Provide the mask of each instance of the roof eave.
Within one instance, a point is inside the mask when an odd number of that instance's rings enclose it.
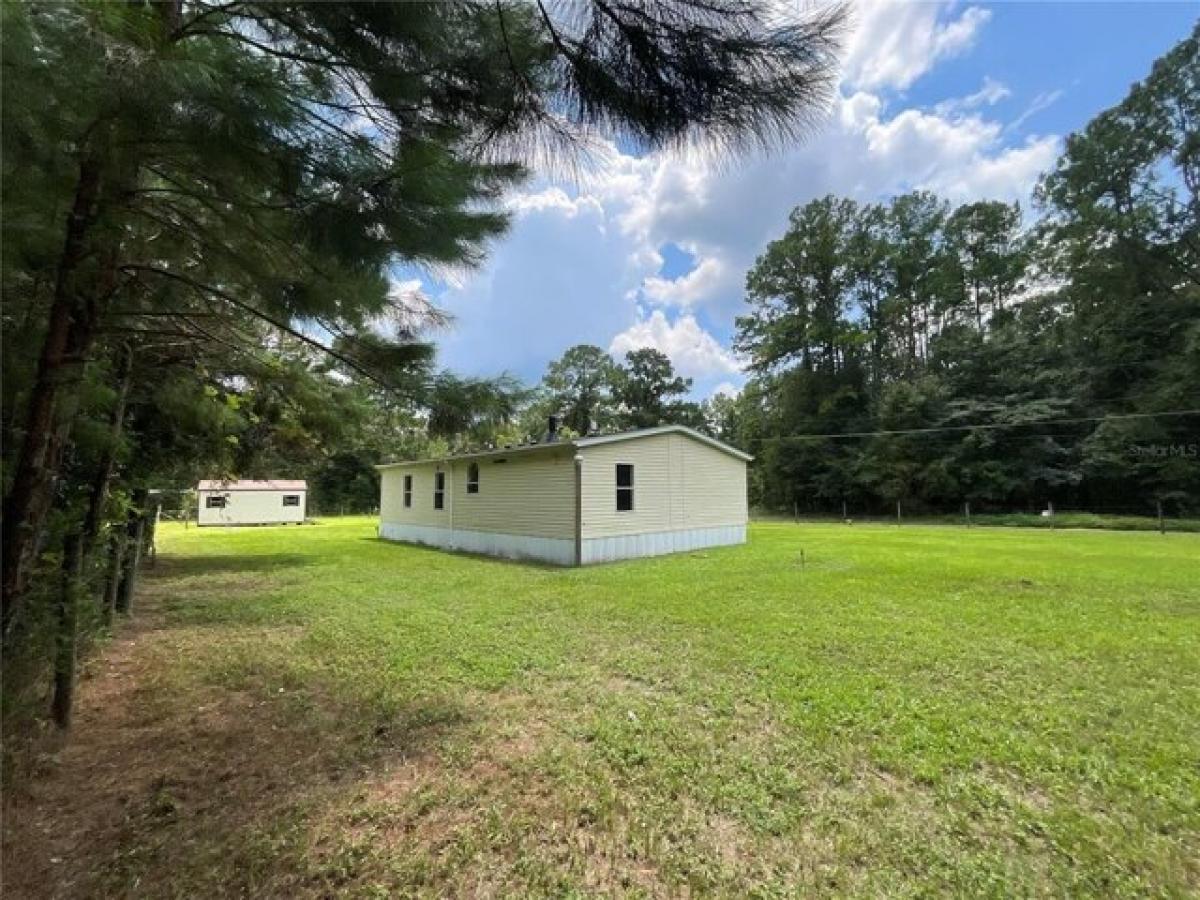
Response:
[[[600,435],[499,449],[416,460],[379,464],[374,467],[377,471],[427,464],[444,464],[460,460],[481,459],[557,449],[569,448],[577,450],[602,444],[631,440],[669,433],[683,433],[706,445],[746,462],[752,461],[754,457],[734,447],[686,426],[678,425],[665,425],[608,435]]]
[[[374,468],[379,471],[396,468],[400,468],[426,464],[443,464],[461,460],[478,459],[483,459],[559,449],[575,449],[576,445],[573,440],[549,442],[461,454],[457,454],[414,460],[405,460],[374,465]]]
[[[587,437],[578,439],[578,446],[584,448],[601,444],[617,442],[672,433],[683,433],[698,441],[746,462],[752,461],[754,457],[730,445],[683,425],[665,425],[616,434]]]

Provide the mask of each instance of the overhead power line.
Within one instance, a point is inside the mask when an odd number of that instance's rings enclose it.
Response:
[[[1005,429],[1051,425],[1064,425],[1125,420],[1167,417],[1180,417],[1200,415],[1200,409],[1137,413],[1043,420],[1031,420],[1027,422],[996,423],[986,424],[926,427],[922,428],[816,434],[772,436],[765,439],[781,441],[826,440],[883,436],[893,436],[950,432]]]

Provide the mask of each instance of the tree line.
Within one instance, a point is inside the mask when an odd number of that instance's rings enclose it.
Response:
[[[953,205],[928,192],[915,191],[878,204],[826,196],[794,209],[785,233],[761,253],[746,280],[747,311],[737,320],[736,348],[745,356],[752,378],[718,424],[720,434],[758,456],[752,472],[754,500],[766,508],[823,512],[893,509],[897,500],[917,509],[1034,509],[1048,504],[1152,513],[1159,501],[1174,513],[1200,510],[1200,84],[1196,32],[1159,60],[1123,101],[1068,138],[1063,154],[1035,189],[1035,215],[1001,202]]]

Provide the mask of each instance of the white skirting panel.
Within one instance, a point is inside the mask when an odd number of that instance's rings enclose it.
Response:
[[[575,564],[575,548],[573,540],[535,537],[520,535],[383,522],[380,526],[380,536],[386,539],[514,559],[532,559],[570,566]]]
[[[613,561],[637,557],[653,556],[725,545],[743,544],[746,540],[746,525],[734,525],[604,537],[585,539],[582,543],[582,560],[584,564]]]

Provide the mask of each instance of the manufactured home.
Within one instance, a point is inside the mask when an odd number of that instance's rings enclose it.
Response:
[[[556,440],[552,428],[547,441],[440,458],[381,465],[380,534],[382,538],[505,557],[535,559],[563,565],[579,565],[745,542],[748,513],[746,477],[748,454],[683,426],[663,426],[622,433]]]
[[[305,521],[307,485],[303,480],[224,481],[216,480],[202,480],[197,487],[198,503],[197,524],[201,526],[221,526],[287,524],[301,524]]]

